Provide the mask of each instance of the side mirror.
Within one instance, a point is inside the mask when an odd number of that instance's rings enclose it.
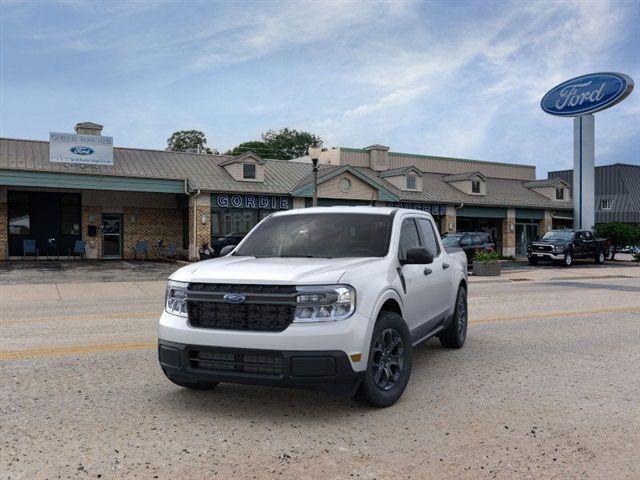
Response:
[[[408,250],[406,255],[406,259],[401,261],[401,264],[417,264],[421,265],[433,263],[434,259],[433,255],[427,248],[421,247],[415,247]]]
[[[236,245],[227,245],[220,250],[220,257],[226,256],[227,255],[231,253],[236,247]]]

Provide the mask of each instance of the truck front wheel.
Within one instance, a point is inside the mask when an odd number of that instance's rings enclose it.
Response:
[[[596,254],[595,259],[595,263],[598,264],[604,264],[606,259],[606,256],[604,251],[603,250],[599,250]]]
[[[573,262],[573,258],[571,254],[570,253],[566,253],[563,260],[562,261],[562,265],[565,267],[569,267],[571,266]]]
[[[410,335],[408,328],[400,315],[394,312],[382,311],[379,316],[373,331],[367,367],[361,385],[353,398],[357,402],[378,407],[386,407],[395,403],[400,397],[405,389],[409,379],[412,365],[412,351]]]

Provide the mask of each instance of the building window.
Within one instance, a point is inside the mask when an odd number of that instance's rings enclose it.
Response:
[[[406,178],[406,188],[410,190],[414,190],[417,188],[416,185],[416,176],[414,175],[407,175]]]
[[[609,199],[602,199],[600,203],[600,209],[603,210],[611,210],[611,200]]]
[[[559,200],[564,200],[564,188],[562,187],[556,187],[556,199]]]
[[[81,210],[80,199],[80,195],[69,195],[61,194],[60,199],[60,235],[80,235]]]
[[[244,163],[243,166],[243,178],[246,179],[255,179],[256,177],[256,165],[254,164],[248,163]]]
[[[9,233],[14,234],[25,235],[30,233],[30,208],[28,203],[11,203],[9,211]]]
[[[472,180],[472,193],[476,194],[480,194],[481,193],[480,182],[479,180]]]

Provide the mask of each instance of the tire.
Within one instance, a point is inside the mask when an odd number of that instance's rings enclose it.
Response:
[[[528,257],[528,260],[529,264],[533,266],[538,265],[539,261],[537,258],[533,257]]]
[[[459,287],[456,299],[456,304],[451,325],[439,335],[439,339],[441,346],[448,348],[462,348],[465,342],[468,328],[467,294],[465,287]]]
[[[412,348],[409,330],[401,316],[394,312],[382,311],[379,316],[373,331],[367,367],[361,384],[353,399],[359,403],[376,407],[387,407],[392,405],[400,398],[408,383],[412,366]]]
[[[218,382],[198,382],[200,381],[193,382],[189,382],[169,376],[166,372],[164,372],[168,379],[174,384],[187,389],[194,390],[204,391],[213,389],[214,387],[218,385]]]
[[[606,255],[604,251],[602,250],[598,250],[595,257],[595,263],[598,264],[604,264],[606,259]]]
[[[567,253],[566,252],[565,257],[562,261],[562,264],[563,266],[568,268],[569,267],[573,264],[573,258],[571,253]]]

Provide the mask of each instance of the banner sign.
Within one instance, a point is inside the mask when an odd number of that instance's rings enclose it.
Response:
[[[103,165],[113,165],[113,137],[94,135],[83,135],[63,133],[50,132],[49,149],[49,154],[50,162],[61,163],[80,164]]]
[[[541,101],[541,108],[547,113],[558,116],[576,116],[593,113],[610,107],[620,102],[630,94],[634,86],[633,80],[625,74],[604,72],[580,76],[566,81],[555,87],[545,94]]]
[[[423,211],[429,213],[433,215],[446,215],[447,205],[428,204],[401,202],[387,202],[386,205],[388,207],[400,208],[413,209]]]
[[[212,194],[212,207],[229,208],[264,209],[276,210],[289,209],[291,202],[291,198],[284,196],[262,196],[239,194]]]

